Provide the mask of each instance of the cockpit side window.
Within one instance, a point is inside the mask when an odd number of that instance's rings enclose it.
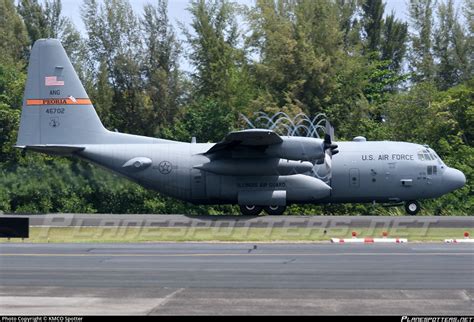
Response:
[[[430,164],[428,167],[427,165],[427,175],[437,175],[437,166],[435,165],[431,166]]]

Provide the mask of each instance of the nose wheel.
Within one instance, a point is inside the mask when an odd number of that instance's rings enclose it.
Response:
[[[254,205],[240,205],[240,209],[242,214],[246,216],[256,216],[260,214],[262,210],[262,207]]]
[[[405,209],[408,214],[414,216],[412,215],[416,215],[419,212],[421,208],[419,202],[413,200],[411,201],[407,201],[405,204]]]

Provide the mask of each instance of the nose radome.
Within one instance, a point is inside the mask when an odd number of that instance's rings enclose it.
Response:
[[[443,176],[443,183],[445,187],[451,191],[462,187],[465,185],[466,181],[465,175],[460,171],[456,169],[452,168],[447,168]]]

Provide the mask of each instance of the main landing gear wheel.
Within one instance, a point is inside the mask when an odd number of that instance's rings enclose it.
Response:
[[[417,201],[413,200],[411,201],[407,201],[405,204],[405,209],[408,214],[414,216],[412,215],[416,215],[419,212],[421,208],[419,203]]]
[[[270,215],[278,216],[283,214],[285,212],[286,208],[286,206],[266,206],[264,209],[267,214]]]
[[[248,216],[256,216],[260,214],[262,210],[262,207],[254,205],[240,205],[240,209],[242,214]]]

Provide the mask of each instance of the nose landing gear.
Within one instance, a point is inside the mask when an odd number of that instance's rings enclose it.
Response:
[[[412,201],[407,201],[405,204],[405,209],[408,214],[414,216],[412,215],[416,215],[419,212],[421,208],[419,202],[418,202],[414,200],[410,200]]]

